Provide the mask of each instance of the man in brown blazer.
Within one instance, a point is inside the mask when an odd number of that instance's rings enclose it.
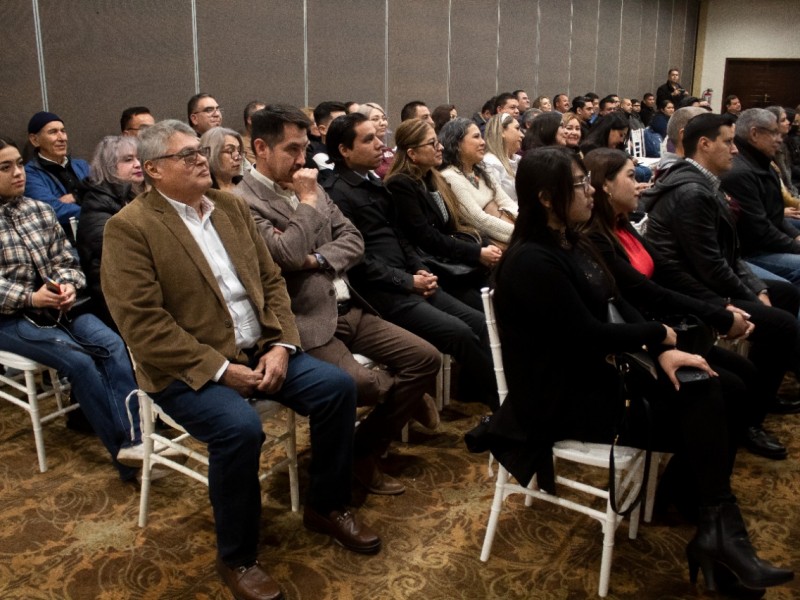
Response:
[[[260,233],[285,277],[303,347],[311,355],[341,368],[353,377],[357,386],[359,404],[376,406],[356,430],[354,474],[367,490],[376,494],[401,494],[405,489],[402,483],[381,471],[378,460],[412,415],[433,426],[438,423],[438,413],[425,393],[433,389],[441,355],[432,345],[407,331],[382,319],[350,287],[345,271],[362,260],[364,244],[360,233],[343,215],[317,183],[317,169],[304,169],[309,120],[296,106],[272,105],[252,115],[252,131],[256,160],[255,166],[237,187],[235,193],[247,201]],[[379,370],[366,369],[353,358],[354,351],[388,368]]]
[[[109,309],[138,364],[138,384],[193,436],[209,445],[209,493],[214,512],[220,574],[237,598],[260,600],[282,598],[280,588],[259,565],[257,557],[261,503],[258,475],[260,449],[264,436],[258,415],[245,398],[255,396],[272,398],[310,418],[312,455],[309,490],[304,512],[304,524],[310,529],[326,533],[351,550],[370,554],[380,550],[380,539],[346,508],[350,495],[356,388],[348,374],[303,352],[284,282],[253,222],[246,204],[234,196],[211,190],[207,148],[201,148],[195,133],[180,121],[164,121],[145,130],[140,140],[140,158],[152,189],[122,210],[106,223],[101,281]]]

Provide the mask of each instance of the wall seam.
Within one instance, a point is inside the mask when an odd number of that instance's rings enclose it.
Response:
[[[42,99],[42,111],[49,111],[49,104],[47,91],[45,65],[43,49],[43,45],[38,0],[32,0],[32,5],[34,22],[35,38],[40,83]]]
[[[574,24],[574,1],[570,0],[570,24],[569,47],[568,55],[567,78],[566,93],[568,97],[572,98],[571,87],[571,74],[572,52],[573,46]]]
[[[541,95],[541,91],[539,88],[540,55],[540,31],[541,13],[539,0],[537,0],[536,27],[536,55],[535,66],[534,87],[537,97]]]
[[[384,53],[384,100],[383,105],[388,112],[389,100],[389,0],[385,0],[385,30]]]
[[[597,69],[598,65],[599,45],[600,16],[601,0],[597,0],[596,32],[595,47],[594,51],[595,59],[595,64],[593,82],[592,88],[597,94]]]
[[[447,67],[446,78],[447,82],[446,97],[446,103],[450,105],[451,71],[451,50],[452,38],[451,34],[452,16],[452,0],[448,0],[448,10],[447,33]]]
[[[497,17],[496,40],[496,60],[495,83],[495,94],[496,96],[499,92],[500,58],[500,48],[501,38],[500,34],[501,16],[500,0],[497,0]]]
[[[656,19],[654,31],[654,57],[653,70],[651,76],[651,82],[649,88],[655,86],[656,79],[656,75],[655,71],[657,62],[658,54],[658,30],[660,14],[660,0],[658,0],[656,4]]]
[[[308,56],[308,20],[307,16],[308,12],[307,7],[307,0],[303,0],[303,50],[304,56],[303,60],[304,68],[304,106],[309,106],[309,79]]]
[[[623,42],[623,24],[624,4],[624,0],[621,0],[620,15],[619,23],[620,25],[619,39],[618,50],[618,60],[617,79],[617,83],[615,89],[618,91],[615,93],[619,93],[621,77],[621,62]],[[622,94],[626,96],[631,94]]]
[[[194,71],[195,93],[196,94],[200,93],[199,53],[199,44],[197,26],[197,13],[196,0],[191,0],[192,35],[193,39],[193,53]]]

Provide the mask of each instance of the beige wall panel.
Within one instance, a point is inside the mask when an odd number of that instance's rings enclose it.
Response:
[[[672,66],[670,59],[670,50],[671,42],[670,35],[672,30],[673,14],[672,12],[674,0],[658,0],[658,13],[656,33],[656,50],[654,74],[653,89],[654,94],[656,88],[667,81],[668,71]]]
[[[497,52],[497,3],[483,0],[453,0],[451,16],[451,47],[450,64],[451,74],[450,95],[451,103],[455,104],[460,115],[468,116],[480,108],[485,101],[496,94]]]
[[[539,0],[539,8],[541,20],[539,24],[540,41],[539,46],[539,66],[537,95],[547,95],[551,100],[556,93],[566,93],[569,80],[569,58],[571,9],[570,2],[562,0]]]
[[[147,105],[159,119],[170,117],[185,119],[185,102],[194,92],[194,74],[192,46],[191,4],[187,1],[165,3],[142,0],[119,2],[104,0],[73,2],[50,0],[39,2],[50,109],[64,119],[70,136],[71,153],[88,158],[102,135],[119,134],[119,116],[124,108],[134,105]]]
[[[4,2],[1,7],[2,15],[0,22],[0,40],[3,40],[3,59],[0,63],[0,127],[0,135],[7,137],[22,148],[26,140],[28,121],[32,115],[42,109],[42,94],[36,50],[34,20],[31,2]]]
[[[389,0],[389,100],[386,108],[391,128],[395,129],[400,121],[400,112],[404,104],[413,100],[423,101],[433,110],[438,104],[445,104],[447,99],[448,39],[448,0]]]
[[[618,93],[625,97],[641,99],[641,91],[638,84],[639,80],[639,69],[640,57],[637,51],[641,44],[642,30],[642,5],[638,2],[624,2],[622,9],[621,51],[619,59],[619,80]]]
[[[382,105],[386,102],[385,75],[385,4],[374,0],[349,0],[345,3],[328,0],[308,0],[308,82],[309,104],[313,106],[325,100],[376,102]]]
[[[642,3],[642,17],[641,38],[638,56],[639,60],[638,71],[639,75],[638,82],[639,98],[646,93],[655,93],[657,86],[663,83],[662,78],[666,81],[666,73],[657,75],[659,83],[654,84],[655,79],[656,35],[656,25],[658,17],[658,5],[656,1]]]
[[[599,0],[572,0],[572,43],[569,92],[571,101],[576,96],[595,91],[596,83],[595,75],[597,64],[598,10]]]
[[[242,112],[247,102],[257,99],[267,102],[282,102],[301,106],[304,100],[304,67],[303,10],[302,3],[279,0],[261,0],[257,2],[250,0],[197,0],[198,39],[198,56],[201,91],[211,93],[224,109],[223,124],[236,130],[243,127]],[[235,24],[235,35],[231,35],[232,29],[220,25]]]
[[[529,0],[500,0],[499,90],[512,92],[517,89],[524,89],[532,99],[535,95],[535,87],[537,56],[537,8],[536,3]]]
[[[621,30],[620,17],[622,6],[622,0],[600,0],[599,29],[597,56],[597,78],[595,91],[601,98],[612,93],[619,93],[620,79],[620,71],[619,67]]]

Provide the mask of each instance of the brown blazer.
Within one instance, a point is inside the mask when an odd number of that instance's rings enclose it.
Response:
[[[247,201],[259,231],[276,263],[280,266],[285,277],[303,347],[308,350],[324,345],[332,339],[336,330],[338,317],[333,280],[337,274],[349,284],[345,271],[362,260],[365,245],[360,232],[340,211],[321,187],[317,185],[319,201],[316,208],[301,203],[295,211],[281,196],[247,173],[233,192]],[[330,266],[329,270],[310,270],[301,268],[306,256],[316,252],[323,256]],[[366,305],[350,286],[351,297],[362,305]]]
[[[124,339],[138,363],[137,378],[142,389],[148,392],[160,391],[177,378],[196,390],[210,381],[226,361],[247,363],[247,356],[236,348],[232,319],[208,262],[178,214],[159,192],[152,190],[141,195],[109,220],[105,228],[101,272],[102,287],[109,309]],[[211,220],[255,309],[264,332],[257,347],[279,342],[300,346],[300,342],[284,281],[257,230],[246,204],[233,195],[209,189],[206,195],[215,205]]]

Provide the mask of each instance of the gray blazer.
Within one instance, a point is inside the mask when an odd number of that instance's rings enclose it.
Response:
[[[364,251],[363,238],[355,226],[345,217],[328,196],[322,187],[318,186],[318,202],[316,208],[300,203],[296,211],[280,196],[247,173],[234,191],[247,202],[258,229],[275,261],[281,268],[285,279],[303,348],[309,350],[325,344],[332,339],[336,330],[338,316],[333,280],[337,274],[346,281],[354,299],[361,301],[350,286],[345,272],[362,259]],[[301,269],[306,257],[313,253],[320,253],[331,267],[326,270]]]

